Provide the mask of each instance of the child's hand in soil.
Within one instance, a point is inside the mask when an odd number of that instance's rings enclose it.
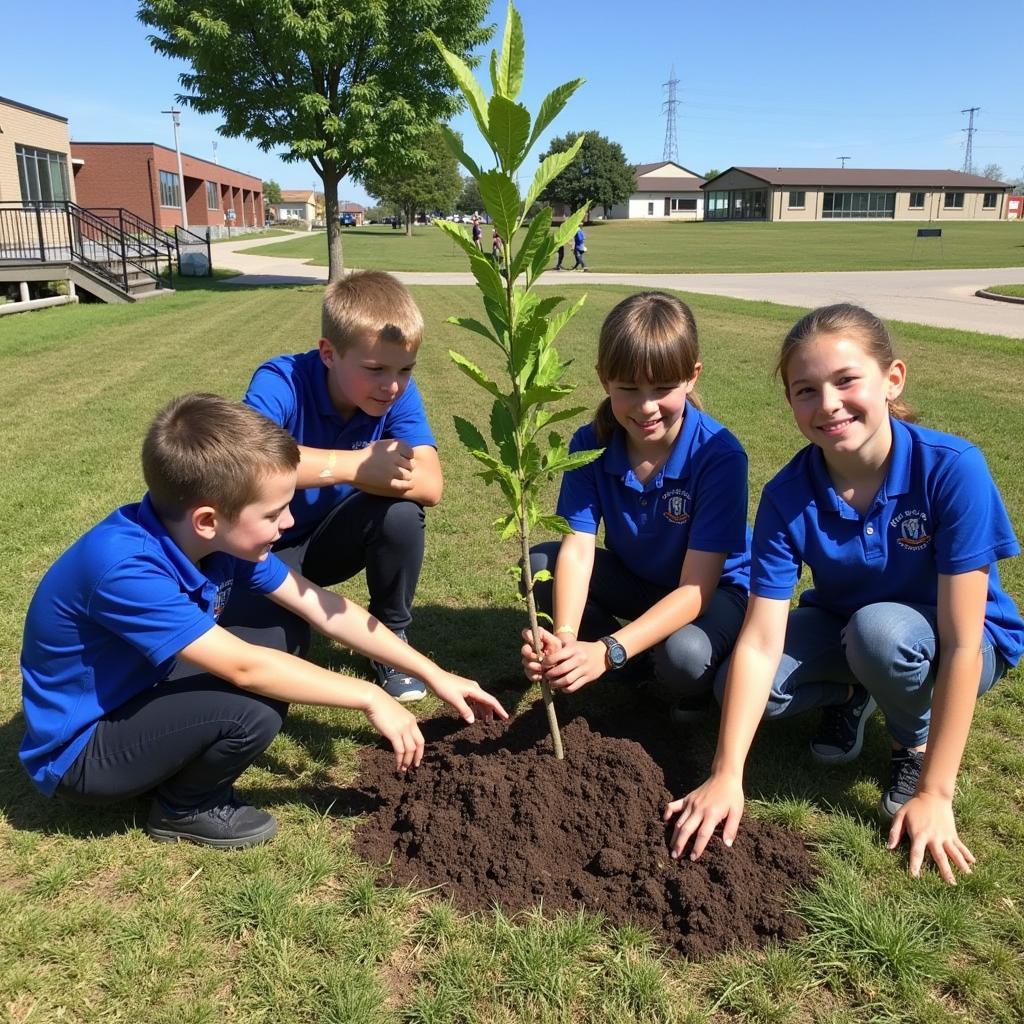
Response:
[[[534,647],[534,640],[532,630],[525,628],[522,632],[524,644],[521,650],[521,656],[524,674],[528,681],[532,683],[538,683],[542,680],[544,673],[544,666]],[[561,638],[540,626],[539,631],[543,659],[546,659],[562,647]]]
[[[964,874],[972,874],[971,865],[975,863],[975,857],[958,836],[951,801],[932,794],[919,792],[900,809],[893,818],[887,844],[889,849],[896,849],[904,834],[910,842],[909,870],[912,877],[919,877],[926,853],[930,855],[943,879],[953,886],[957,883],[950,861]]]
[[[395,751],[396,768],[403,773],[410,767],[418,767],[422,759],[425,741],[420,731],[415,717],[399,703],[382,690],[377,689],[371,697],[365,713],[371,725],[388,741]]]
[[[573,637],[565,641],[559,650],[546,654],[543,663],[545,679],[552,688],[568,693],[573,693],[601,677],[607,670],[606,654],[608,650],[601,641],[592,642],[580,641]]]
[[[695,861],[700,857],[719,824],[724,821],[722,836],[726,846],[731,846],[737,833],[744,805],[744,797],[741,780],[731,776],[712,775],[705,783],[685,796],[668,804],[663,815],[663,821],[668,822],[674,814],[678,814],[670,844],[672,858],[680,857],[690,839],[695,838],[689,860]]]
[[[478,715],[483,721],[490,721],[496,716],[504,721],[508,718],[508,714],[496,697],[483,690],[477,682],[442,670],[439,679],[428,681],[431,690],[440,698],[452,706],[467,723],[472,724]]]

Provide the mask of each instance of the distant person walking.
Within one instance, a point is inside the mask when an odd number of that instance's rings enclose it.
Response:
[[[584,232],[581,226],[577,231],[574,237],[573,250],[575,261],[573,269],[574,271],[578,269],[586,272],[587,270],[584,262],[583,255],[586,251],[585,238]]]
[[[483,251],[482,240],[482,231],[479,214],[474,213],[472,220],[472,239],[474,244],[478,250]]]
[[[554,269],[557,271],[562,271],[565,253],[565,243],[559,245],[557,249],[557,261]]]
[[[492,230],[492,258],[496,264],[500,266],[503,260],[503,241],[496,228]]]

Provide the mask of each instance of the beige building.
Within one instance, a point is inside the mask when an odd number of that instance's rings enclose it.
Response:
[[[281,202],[268,204],[274,220],[279,221],[299,220],[312,224],[318,219],[317,195],[313,190],[281,190]]]
[[[732,167],[702,185],[705,196],[704,220],[769,220],[773,221],[878,220],[938,221],[947,220],[995,220],[1006,219],[1006,197],[1013,188],[1009,184],[955,171],[894,169]]]
[[[66,118],[0,96],[0,203],[20,202],[28,200],[76,201],[70,149],[68,123]]]
[[[699,220],[703,218],[704,195],[701,189],[705,179],[673,161],[661,161],[638,165],[635,170],[635,182],[634,191],[625,203],[612,207],[609,218],[648,219]]]

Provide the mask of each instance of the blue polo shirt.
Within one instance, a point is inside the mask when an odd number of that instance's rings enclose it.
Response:
[[[287,567],[273,554],[262,562],[247,562],[223,553],[210,554],[198,567],[187,558],[167,532],[146,495],[141,503],[122,506],[86,533],[59,557],[42,579],[28,608],[21,655],[24,713],[28,729],[18,754],[37,788],[51,796],[65,772],[86,745],[100,719],[166,678],[181,650],[213,628],[233,585],[268,594],[277,590],[287,575]]]
[[[820,448],[809,444],[765,486],[756,517],[752,552],[751,593],[769,598],[790,599],[797,584],[803,562],[811,569],[814,587],[801,594],[800,604],[823,608],[845,618],[864,606],[882,601],[937,606],[938,574],[953,575],[990,566],[985,628],[991,640],[1010,665],[1016,664],[1024,650],[1024,624],[1012,601],[1001,588],[996,561],[1019,554],[1020,549],[1001,498],[980,451],[964,439],[892,419],[893,443],[889,470],[871,508],[863,516],[837,495]]]
[[[747,456],[736,437],[712,418],[688,402],[680,433],[666,462],[646,483],[639,482],[629,462],[624,431],[617,429],[599,459],[563,475],[557,509],[576,533],[596,534],[601,520],[605,525],[605,546],[639,577],[664,587],[677,588],[687,549],[728,553],[720,581],[748,588],[750,530],[747,526]],[[576,431],[569,446],[572,452],[601,447],[592,423]]]
[[[299,445],[321,449],[358,450],[382,439],[399,439],[414,447],[426,445],[436,447],[419,391],[414,380],[382,417],[371,416],[358,409],[347,421],[342,418],[331,401],[327,386],[327,374],[318,349],[302,353],[279,356],[264,363],[255,372],[243,401],[288,431]],[[348,483],[334,486],[297,490],[290,507],[295,523],[282,537],[284,543],[304,537],[338,504],[356,488]]]

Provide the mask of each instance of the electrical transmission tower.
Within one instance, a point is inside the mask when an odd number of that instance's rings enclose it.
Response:
[[[667,90],[668,98],[663,104],[663,110],[666,115],[666,127],[663,154],[663,160],[678,162],[677,123],[677,110],[679,103],[677,96],[677,88],[679,81],[675,76],[673,64],[669,81],[663,84],[663,88]]]
[[[835,158],[841,162],[841,169],[845,169],[845,162],[852,158],[848,156],[838,156]]]
[[[963,168],[963,173],[973,173],[973,135],[976,130],[974,126],[974,119],[975,113],[980,112],[980,107],[972,107],[961,110],[961,114],[969,114],[969,123],[967,129],[962,129],[967,135],[967,139],[965,149],[965,156]]]

